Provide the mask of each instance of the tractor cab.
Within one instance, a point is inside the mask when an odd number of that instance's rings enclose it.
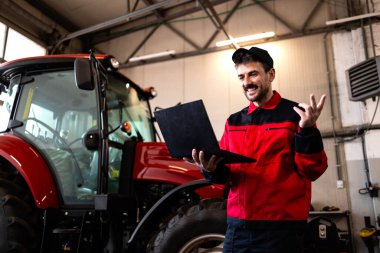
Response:
[[[126,141],[131,140],[150,142],[155,140],[150,108],[148,100],[153,97],[151,92],[144,91],[130,80],[116,72],[105,73],[101,76],[108,80],[99,80],[99,86],[85,87],[83,83],[79,83],[80,77],[86,75],[94,82],[97,76],[95,70],[86,72],[80,64],[76,64],[75,58],[62,58],[62,61],[51,62],[44,64],[44,60],[30,59],[28,64],[24,63],[22,67],[15,67],[8,70],[9,81],[2,85],[3,105],[0,110],[1,119],[0,126],[0,131],[10,130],[16,135],[25,140],[41,154],[50,167],[59,188],[64,205],[87,204],[93,204],[94,196],[100,192],[117,193],[119,189],[119,180],[123,146]],[[90,64],[103,64],[111,68],[115,60],[109,57],[105,57],[98,59],[94,57],[92,61],[87,58],[78,58],[77,61],[82,61],[90,67],[96,68]],[[100,173],[106,173],[107,180],[101,179]]]

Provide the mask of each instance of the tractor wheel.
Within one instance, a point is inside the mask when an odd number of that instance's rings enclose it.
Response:
[[[156,237],[151,248],[153,253],[179,253],[202,252],[208,252],[213,253],[222,252],[224,237],[226,229],[226,208],[223,200],[215,199],[208,199],[206,200],[201,200],[198,204],[187,207],[181,207],[178,211],[176,215],[165,224],[161,226],[161,230]]]
[[[11,171],[3,166],[0,161],[0,252],[9,253],[30,253],[39,252],[39,244],[40,238],[37,233],[38,221],[38,212],[31,195],[27,188],[25,183],[19,174]]]

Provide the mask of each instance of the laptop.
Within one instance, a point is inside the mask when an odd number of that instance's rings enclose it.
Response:
[[[154,112],[155,118],[161,131],[163,137],[169,150],[170,155],[175,158],[181,158],[185,157],[192,158],[192,149],[203,150],[205,153],[206,158],[212,155],[216,155],[223,158],[222,163],[226,164],[237,163],[244,163],[255,162],[255,159],[220,149],[219,144],[217,140],[202,100],[199,100],[187,103],[164,109]]]

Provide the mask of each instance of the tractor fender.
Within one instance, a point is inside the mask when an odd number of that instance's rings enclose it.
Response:
[[[156,202],[141,220],[137,227],[136,228],[133,232],[128,242],[128,244],[132,243],[134,239],[135,239],[137,235],[144,226],[145,225],[149,223],[150,219],[160,208],[161,207],[173,199],[177,193],[183,190],[189,190],[193,191],[197,189],[202,187],[211,185],[211,183],[204,179],[200,179],[183,184],[176,187],[164,195],[160,200]]]
[[[44,159],[39,153],[39,152],[26,142],[20,138],[14,135],[5,133],[6,134],[0,134],[0,156],[6,160],[16,169],[17,169],[24,179],[28,186],[34,198],[37,207],[42,209],[51,208],[58,208],[58,196],[55,182],[50,172],[49,168]]]

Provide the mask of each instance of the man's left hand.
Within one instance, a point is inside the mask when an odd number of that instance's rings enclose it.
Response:
[[[299,114],[301,118],[299,122],[299,126],[302,128],[306,128],[314,126],[321,113],[322,110],[326,99],[326,95],[324,94],[317,105],[316,100],[314,94],[310,94],[310,105],[305,103],[300,103],[299,106],[300,107],[304,109],[304,111],[299,108],[295,107],[294,108],[295,111]]]

